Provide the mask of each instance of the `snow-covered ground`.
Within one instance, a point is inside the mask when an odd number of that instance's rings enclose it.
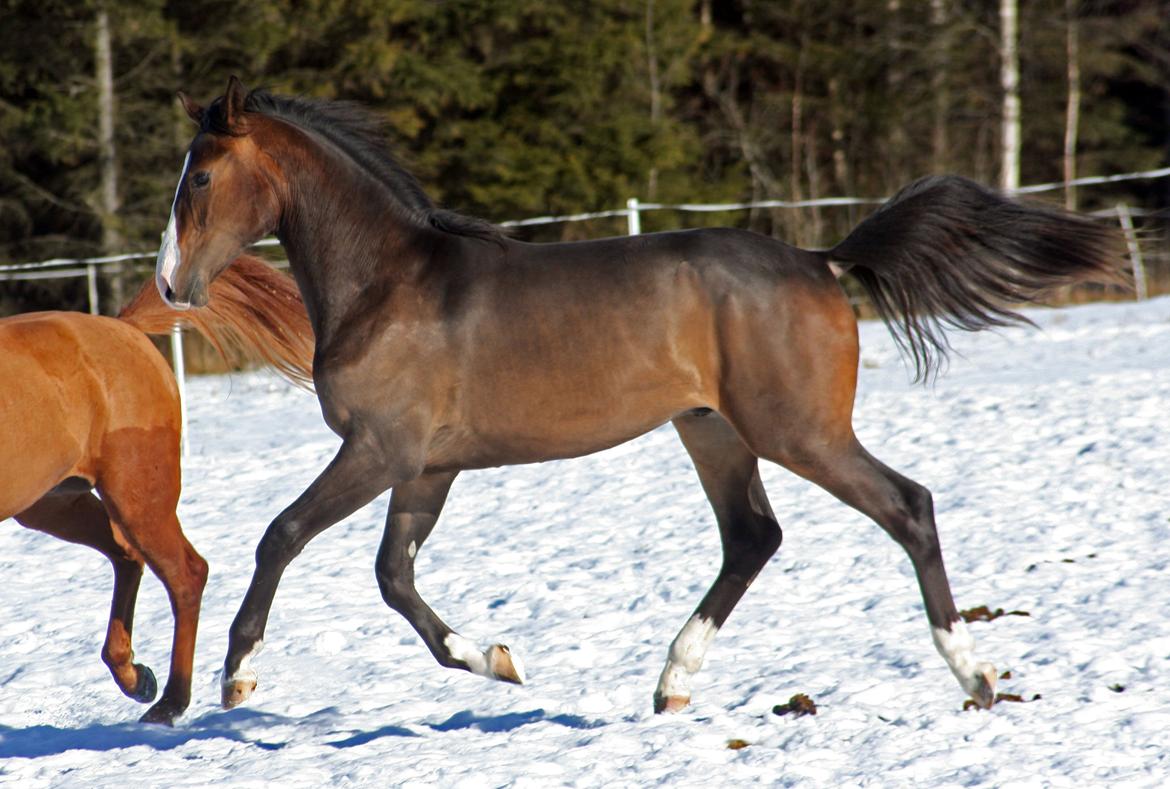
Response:
[[[856,431],[874,454],[933,490],[948,569],[959,605],[1028,612],[970,625],[981,655],[1012,675],[999,688],[1026,701],[964,712],[962,692],[933,648],[909,562],[877,526],[781,468],[766,466],[763,478],[786,535],[784,544],[720,633],[695,684],[694,707],[680,715],[653,716],[650,698],[669,643],[713,578],[719,561],[718,534],[694,474],[670,427],[586,459],[463,474],[417,565],[420,591],[443,618],[483,645],[499,639],[525,659],[529,684],[519,688],[440,668],[407,624],[381,602],[372,571],[387,496],[315,540],[286,573],[275,603],[253,700],[232,712],[219,710],[217,679],[229,627],[250,576],[255,545],[269,520],[301,491],[331,456],[339,442],[321,423],[315,399],[263,373],[196,379],[191,385],[190,455],[180,513],[188,536],[211,564],[196,658],[195,700],[173,731],[133,723],[143,709],[120,695],[99,659],[112,578],[100,555],[5,523],[0,530],[0,783],[22,787],[335,786],[1013,786],[1162,786],[1170,775],[1170,298],[1147,302],[1032,311],[1042,328],[953,336],[962,357],[932,387],[913,386],[883,326],[864,324]],[[139,595],[136,654],[165,678],[172,620],[161,586],[149,575]],[[814,717],[777,716],[771,710],[797,693],[809,694],[819,709]]]

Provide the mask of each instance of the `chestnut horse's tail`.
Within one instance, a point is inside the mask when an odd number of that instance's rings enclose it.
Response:
[[[165,334],[176,325],[191,325],[210,342],[228,362],[254,361],[269,364],[294,383],[311,389],[314,337],[307,313],[295,284],[291,278],[275,270],[258,258],[244,255],[233,261],[226,270],[211,283],[207,306],[178,312],[168,307],[159,294],[153,280],[148,281],[118,317],[147,334]]]
[[[907,186],[860,223],[841,243],[824,253],[835,268],[848,271],[858,279],[904,353],[914,360],[917,378],[930,378],[950,350],[943,330],[948,327],[975,330],[1030,321],[1006,305],[1035,300],[1057,288],[1077,281],[1092,280],[1123,283],[1122,240],[1118,232],[1086,217],[1047,206],[1016,202],[965,178],[954,176],[925,177]]]

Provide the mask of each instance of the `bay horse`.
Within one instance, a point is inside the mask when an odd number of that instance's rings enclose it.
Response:
[[[196,627],[208,566],[184,536],[176,512],[180,494],[180,404],[176,381],[166,361],[146,335],[169,332],[179,315],[165,305],[150,281],[117,318],[62,311],[28,313],[0,320],[0,469],[0,521],[12,517],[26,527],[95,549],[110,559],[115,577],[108,629],[101,654],[120,690],[138,703],[152,702],[159,688],[152,669],[134,660],[131,638],[134,608],[145,562],[167,590],[175,621],[169,676],[161,697],[140,720],[170,725],[189,705]],[[312,331],[293,282],[259,260],[245,257],[235,261],[212,287],[209,306],[183,316],[226,356],[244,356],[269,362],[295,381],[307,381],[311,375]]]
[[[198,128],[187,155],[157,263],[156,280],[166,300],[179,309],[204,303],[208,286],[242,247],[272,232],[284,246],[314,329],[313,378],[325,421],[343,441],[336,455],[310,486],[270,524],[257,546],[255,572],[230,630],[221,701],[230,708],[252,695],[258,678],[251,661],[261,646],[275,591],[284,570],[313,537],[391,488],[393,492],[374,572],[385,602],[408,620],[440,664],[511,683],[524,681],[520,662],[501,644],[483,649],[445,624],[418,595],[413,562],[437,520],[455,476],[462,470],[580,456],[619,444],[670,420],[692,459],[720,530],[724,560],[713,584],[672,643],[653,698],[655,711],[677,711],[689,704],[691,681],[717,631],[781,541],[781,531],[757,472],[760,457],[782,465],[870,517],[905,549],[915,569],[936,647],[968,695],[984,708],[993,704],[996,675],[993,664],[978,660],[946,579],[929,490],[883,465],[857,442],[851,422],[858,366],[857,320],[836,276],[847,270],[858,279],[921,375],[932,375],[947,353],[945,327],[973,330],[1027,320],[1007,306],[1085,278],[1113,279],[1121,264],[1117,234],[1083,216],[1011,200],[960,176],[928,177],[905,187],[829,250],[807,250],[735,229],[705,229],[566,243],[530,244],[510,239],[491,224],[437,208],[414,177],[388,153],[381,122],[353,104],[249,92],[232,76],[224,93],[205,108],[180,91],[179,99]]]

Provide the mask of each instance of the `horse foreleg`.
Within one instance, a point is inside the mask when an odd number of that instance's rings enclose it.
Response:
[[[654,712],[671,712],[681,710],[689,704],[691,678],[701,667],[704,656],[715,635],[756,576],[781,544],[781,533],[759,477],[756,458],[722,417],[713,412],[703,416],[689,416],[676,419],[674,424],[692,460],[717,519],[723,548],[723,561],[719,574],[693,614],[672,643],[654,695]]]
[[[141,703],[152,701],[157,693],[157,683],[153,672],[145,665],[133,663],[132,634],[134,610],[144,564],[138,553],[114,532],[105,508],[97,497],[89,492],[48,495],[15,517],[22,525],[72,543],[89,546],[110,559],[114,573],[114,584],[108,628],[101,655],[119,688],[130,698]]]
[[[375,572],[383,598],[391,608],[403,615],[420,636],[437,661],[443,666],[463,669],[482,676],[518,684],[523,684],[523,667],[506,646],[496,644],[483,651],[447,626],[419,596],[414,581],[414,564],[417,553],[435,525],[457,472],[424,475],[393,490],[384,534],[377,558]]]
[[[312,538],[367,504],[388,488],[414,477],[418,473],[388,462],[375,442],[346,439],[333,460],[296,501],[277,516],[268,527],[256,550],[256,567],[249,587],[229,632],[229,642],[222,682],[222,705],[229,709],[248,699],[256,688],[257,676],[250,663],[262,646],[266,625],[278,584],[286,567],[304,548]]]

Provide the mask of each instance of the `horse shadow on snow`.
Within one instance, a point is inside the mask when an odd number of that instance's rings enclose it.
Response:
[[[226,713],[214,711],[172,729],[135,723],[95,724],[71,728],[48,725],[36,725],[22,728],[0,725],[0,758],[34,758],[59,755],[71,750],[110,752],[142,745],[158,751],[167,751],[198,741],[222,739],[251,745],[270,751],[281,750],[289,742],[280,740],[287,727],[314,728],[313,719],[332,718],[337,709],[322,710],[306,717],[293,717],[240,709]],[[465,709],[438,723],[421,723],[423,728],[440,733],[476,730],[483,733],[506,733],[534,724],[548,723],[574,729],[593,729],[605,725],[603,721],[591,720],[572,714],[549,714],[543,709],[483,716]],[[387,737],[420,737],[422,733],[403,726],[387,725],[368,731],[360,731],[341,739],[325,740],[326,744],[338,749],[356,747]],[[258,729],[268,731],[277,736],[265,739],[247,733]]]

